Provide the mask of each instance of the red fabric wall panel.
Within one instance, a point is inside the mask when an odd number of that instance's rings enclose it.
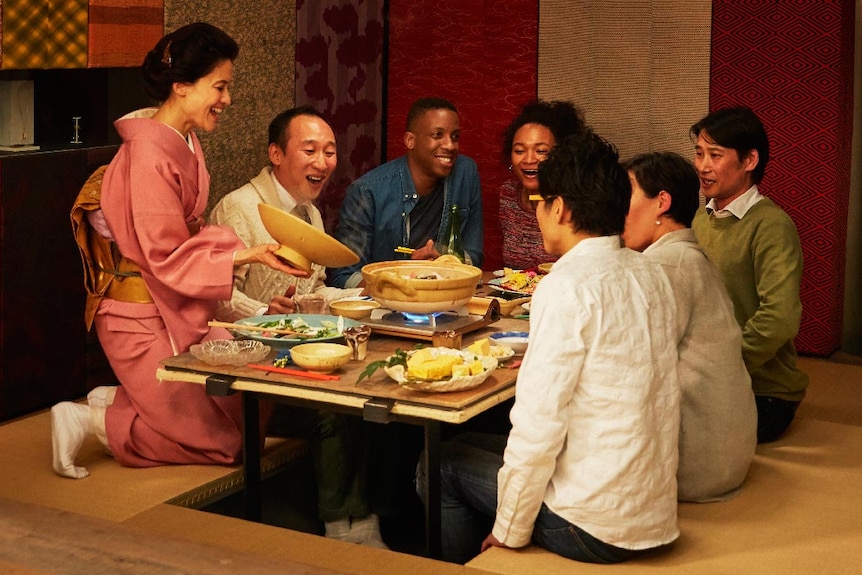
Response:
[[[796,223],[802,242],[804,265],[801,295],[803,303],[802,325],[796,341],[799,351],[826,356],[840,347],[842,328],[846,240],[850,177],[850,150],[852,135],[854,22],[854,3],[842,0],[791,0],[779,2],[740,2],[736,0],[713,0],[710,106],[712,110],[732,105],[746,105],[758,112],[770,135],[771,157],[760,190],[781,205]]]
[[[140,67],[148,51],[157,43],[164,33],[164,0],[89,0],[89,52],[88,67]]]
[[[390,3],[390,22],[387,103],[387,158],[391,159],[404,154],[403,137],[407,112],[414,99],[425,96],[439,96],[450,100],[458,107],[461,124],[461,153],[474,159],[478,164],[482,184],[485,219],[485,269],[498,269],[502,264],[501,233],[497,216],[499,208],[499,190],[508,173],[500,158],[502,132],[523,104],[537,96],[538,4],[535,0],[479,0],[468,2],[456,0],[411,0]]]

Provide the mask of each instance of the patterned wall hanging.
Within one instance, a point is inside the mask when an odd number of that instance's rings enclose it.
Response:
[[[802,324],[796,342],[800,351],[827,356],[840,347],[842,331],[853,106],[854,3],[840,0],[802,0],[775,2],[738,2],[734,0],[713,0],[712,58],[710,108],[715,109],[733,105],[746,105],[758,112],[770,136],[771,157],[760,189],[775,201],[794,219],[802,242],[804,265],[801,294],[803,306]]]
[[[384,0],[365,0],[361,2],[348,2],[335,0],[312,2],[300,0],[297,4],[296,91],[296,105],[310,104],[325,116],[335,132],[338,150],[338,163],[326,189],[317,201],[327,230],[333,231],[337,222],[338,213],[346,188],[352,181],[379,164],[381,155],[383,100]]]
[[[3,39],[2,69],[86,68],[87,59],[88,0],[3,0],[2,13]]]

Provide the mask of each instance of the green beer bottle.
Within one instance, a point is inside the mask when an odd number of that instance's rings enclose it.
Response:
[[[448,228],[445,239],[446,243],[443,250],[437,250],[444,254],[450,254],[456,256],[463,263],[470,263],[463,246],[460,229],[460,209],[458,205],[452,204],[450,211],[450,216],[448,224]]]

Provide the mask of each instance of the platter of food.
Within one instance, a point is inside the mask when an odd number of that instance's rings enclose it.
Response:
[[[410,390],[426,392],[451,392],[467,390],[481,385],[497,367],[499,362],[510,358],[513,354],[511,350],[502,346],[492,345],[486,337],[461,350],[442,347],[423,347],[409,351],[398,350],[393,356],[371,365],[364,375],[369,376],[378,367],[382,367],[388,376],[400,385]]]
[[[502,276],[489,281],[488,284],[491,288],[505,293],[522,295],[532,295],[544,275],[533,271],[523,271],[506,269]]]
[[[333,341],[342,338],[344,329],[361,325],[358,321],[340,316],[309,314],[275,314],[271,315],[254,316],[237,321],[236,326],[249,326],[249,329],[234,328],[230,329],[237,335],[259,341],[276,348],[284,349],[300,343],[309,343]]]

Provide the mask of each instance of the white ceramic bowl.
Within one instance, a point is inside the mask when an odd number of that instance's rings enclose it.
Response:
[[[521,355],[525,353],[528,343],[529,333],[527,332],[507,331],[509,332],[500,332],[494,333],[489,336],[495,344],[511,348],[516,354]]]
[[[353,353],[347,345],[328,343],[308,343],[294,346],[290,350],[291,359],[297,365],[309,371],[320,373],[331,373],[349,362]]]

